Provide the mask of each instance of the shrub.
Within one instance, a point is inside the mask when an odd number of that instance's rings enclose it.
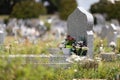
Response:
[[[83,68],[79,65],[77,64],[73,64],[69,67],[52,67],[45,65],[44,66],[40,64],[35,64],[29,63],[23,64],[24,60],[20,58],[16,58],[11,60],[6,58],[0,58],[0,74],[1,72],[0,76],[0,80],[69,80],[78,79],[76,80],[81,79],[101,79],[114,80],[115,77],[118,73],[119,75],[120,69],[120,61],[116,62],[102,62],[97,69],[92,68],[86,69],[88,68]]]
[[[60,4],[58,9],[59,11],[59,15],[62,20],[67,20],[67,18],[73,11],[76,7],[77,5],[75,0],[60,0]]]
[[[107,15],[106,18],[107,20],[116,19],[120,21],[120,14],[119,16],[120,12],[119,13],[120,9],[120,1],[115,1],[115,2],[113,5],[110,1],[106,0],[99,0],[99,2],[92,4],[90,9],[91,13],[95,13],[106,14]]]
[[[16,4],[13,8],[12,13],[11,11],[10,17],[21,18],[25,19],[28,18],[38,18],[40,14],[45,14],[46,12],[46,8],[40,3],[36,3],[36,2],[32,0],[33,1],[28,0],[27,1],[23,1],[16,3]]]

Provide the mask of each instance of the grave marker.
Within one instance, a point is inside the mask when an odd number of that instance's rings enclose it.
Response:
[[[76,8],[72,14],[68,17],[68,25],[67,23],[68,29],[68,33],[67,31],[68,35],[69,35],[74,38],[76,38],[74,39],[78,42],[79,41],[87,42],[84,44],[87,45],[88,49],[89,47],[87,55],[91,58],[93,58],[93,54],[92,56],[93,52],[93,30],[92,32],[93,28],[93,16],[88,12],[82,8],[81,7],[77,7],[79,8]]]
[[[68,22],[67,20],[68,24],[67,22],[68,30],[67,32],[68,34],[69,35],[74,38],[76,39],[76,41],[82,40],[80,39],[83,38],[87,38],[87,34],[86,31],[89,31],[93,29],[93,16],[85,10],[83,8],[79,7],[77,8],[76,8],[72,14],[68,17]]]
[[[108,43],[114,42],[117,43],[117,27],[113,24],[111,24],[109,28],[109,31],[107,37]]]
[[[102,31],[100,35],[99,36],[103,39],[107,39],[109,45],[111,42],[115,42],[116,44],[117,40],[117,33],[118,35],[117,31],[117,27],[113,24],[109,24],[111,25],[106,25],[106,26],[102,28]]]
[[[5,36],[5,33],[4,32],[0,30],[0,45],[3,44]]]
[[[93,58],[93,40],[94,42],[93,38],[94,40],[93,32],[91,31],[87,31],[87,47],[89,48],[87,54],[87,55],[89,58]]]

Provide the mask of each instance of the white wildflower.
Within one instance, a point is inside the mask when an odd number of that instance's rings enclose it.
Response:
[[[112,46],[116,47],[116,43],[112,41],[112,43],[111,41],[109,45]]]
[[[77,72],[77,69],[74,69],[74,72]]]
[[[78,79],[74,79],[72,80],[76,80]]]

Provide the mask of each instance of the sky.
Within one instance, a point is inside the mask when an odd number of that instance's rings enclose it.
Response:
[[[92,4],[99,1],[100,0],[77,0],[78,4],[78,6],[82,7],[87,10],[89,10],[91,4]]]

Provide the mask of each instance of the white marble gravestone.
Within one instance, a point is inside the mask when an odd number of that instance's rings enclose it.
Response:
[[[76,41],[82,40],[80,39],[82,38],[87,38],[87,32],[85,31],[89,31],[93,29],[93,16],[88,12],[82,8],[81,7],[77,7],[74,11],[68,18],[67,22],[68,32],[67,30],[68,35],[69,35],[74,38],[76,39]]]
[[[88,50],[87,55],[89,58],[93,58],[93,46],[94,36],[93,31],[87,31],[87,44]]]
[[[72,14],[68,17],[67,27],[68,31],[67,30],[68,35],[69,35],[74,38],[77,40],[75,41],[80,41],[84,38],[87,42],[87,46],[89,49],[88,50],[87,57],[88,55],[91,59],[93,57],[92,53],[93,55],[93,30],[92,32],[93,28],[93,16],[88,12],[87,11],[80,7],[79,7],[77,8],[76,8]]]
[[[4,40],[6,35],[5,31],[6,25],[5,24],[1,24],[0,27],[0,45],[4,43]]]
[[[106,26],[102,27],[102,29],[99,35],[97,36],[99,36],[103,39],[106,39],[107,37],[107,35],[109,31],[109,25],[104,25]]]
[[[109,24],[111,25],[106,25],[106,26],[102,28],[102,31],[100,35],[99,36],[103,39],[107,39],[109,45],[111,42],[115,42],[116,44],[117,40],[117,27],[113,24]]]
[[[117,43],[117,27],[113,24],[111,24],[109,28],[109,30],[107,36],[108,43],[114,42]]]
[[[114,25],[119,27],[120,25],[118,20],[114,19],[111,20],[112,25],[113,23]]]
[[[0,45],[3,44],[5,36],[5,35],[4,31],[0,30]]]

